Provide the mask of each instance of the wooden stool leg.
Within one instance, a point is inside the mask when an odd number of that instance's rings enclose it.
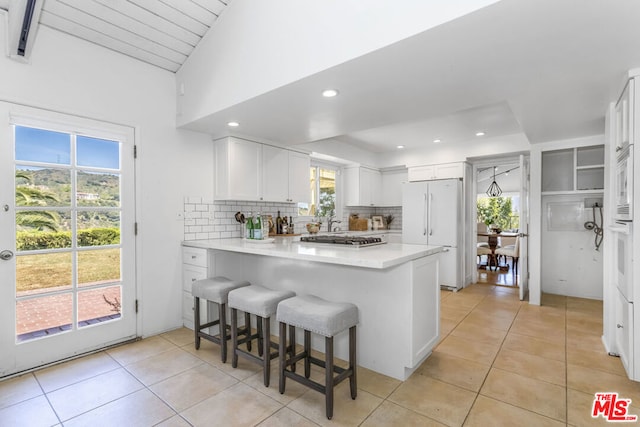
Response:
[[[349,381],[350,381],[350,390],[352,399],[356,399],[357,395],[357,376],[356,353],[356,326],[354,326],[349,329],[349,367],[352,371]]]
[[[246,335],[249,336],[251,335],[251,322],[250,315],[249,313],[245,313],[245,321]],[[251,340],[247,340],[246,345],[247,351],[251,352],[252,345]]]
[[[264,332],[262,319],[260,316],[256,316],[256,322],[258,338],[258,354],[261,358],[263,355],[263,350]]]
[[[304,372],[305,378],[310,378],[310,368],[311,346],[311,335],[310,331],[304,330],[304,351],[306,355],[304,359]]]
[[[227,335],[226,328],[227,324],[226,317],[226,304],[219,304],[219,321],[220,319],[219,327],[219,331],[221,351],[221,359],[222,363],[226,363],[227,355]]]
[[[262,328],[264,335],[262,340],[263,344],[262,355],[263,359],[263,363],[264,383],[265,387],[269,387],[270,379],[270,361],[271,357],[270,340],[270,319],[258,317],[261,321],[263,325]]]
[[[333,414],[334,386],[333,381],[334,377],[333,346],[333,337],[325,337],[325,391],[326,411],[326,415],[329,420],[332,419]]]
[[[232,367],[237,369],[238,361],[238,356],[237,352],[238,344],[238,338],[237,315],[237,309],[233,308],[231,310],[231,341],[232,363]]]
[[[194,321],[195,343],[195,348],[197,351],[200,347],[201,339],[199,335],[200,329],[200,310],[199,297],[194,297]]]
[[[286,350],[286,344],[287,340],[286,335],[286,324],[280,321],[279,326],[279,367],[278,371],[279,377],[279,390],[280,394],[283,394],[285,390],[285,378],[284,371],[286,367],[285,363],[288,358],[288,353]]]
[[[295,327],[291,325],[289,327],[289,344],[291,348],[291,350],[290,350],[292,358],[295,356],[296,352],[296,344]],[[296,365],[294,362],[291,366],[291,372],[296,372]]]

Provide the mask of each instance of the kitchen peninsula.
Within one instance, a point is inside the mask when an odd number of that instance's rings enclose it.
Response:
[[[333,301],[347,301],[356,304],[359,310],[359,321],[357,333],[357,359],[360,366],[404,381],[431,352],[439,338],[439,318],[438,253],[442,251],[442,247],[393,243],[359,248],[355,247],[296,242],[291,239],[277,239],[272,243],[255,243],[242,239],[189,240],[182,243],[186,263],[189,251],[206,250],[208,255],[208,276],[221,275],[276,289],[288,289],[300,294],[312,294]],[[336,356],[347,359],[347,334],[341,334],[336,339]],[[324,340],[314,336],[312,346],[319,351],[324,351]],[[274,323],[271,331],[278,331]]]

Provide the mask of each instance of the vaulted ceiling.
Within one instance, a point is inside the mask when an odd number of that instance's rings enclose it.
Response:
[[[640,66],[640,39],[638,29],[640,2],[633,0],[606,2],[602,0],[504,0],[481,10],[400,42],[248,100],[193,122],[186,127],[214,135],[225,132],[229,117],[241,122],[243,135],[291,144],[310,142],[331,138],[378,153],[394,150],[396,145],[423,149],[439,140],[449,143],[467,142],[480,129],[490,136],[522,134],[532,143],[600,134],[604,131],[604,114],[608,104],[619,90],[626,71]],[[177,72],[232,0],[0,0],[0,9],[24,9],[32,2],[36,9],[33,21],[173,72]],[[342,93],[328,108],[326,101],[309,97],[330,80]],[[20,17],[12,28],[18,34]]]
[[[223,12],[231,0],[37,0],[33,3],[39,8],[39,23],[52,28],[173,72],[177,71],[209,29]],[[11,0],[10,7],[22,3],[28,7],[29,0]]]

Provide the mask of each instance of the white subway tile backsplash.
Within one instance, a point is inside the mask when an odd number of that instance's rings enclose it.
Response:
[[[287,203],[232,201],[211,201],[205,198],[193,197],[184,197],[184,240],[193,240],[227,238],[238,238],[243,236],[244,226],[235,221],[235,213],[239,211],[246,215],[260,213],[264,216],[271,215],[275,218],[279,210],[282,216],[293,217],[296,229],[302,231],[304,226],[296,221],[297,209],[295,204]]]

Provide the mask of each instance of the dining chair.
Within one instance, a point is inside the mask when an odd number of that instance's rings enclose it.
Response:
[[[512,272],[517,275],[519,255],[520,237],[516,235],[514,244],[496,249],[495,252],[496,256],[502,256],[512,258],[513,269]]]
[[[489,247],[488,238],[487,236],[482,236],[478,235],[477,238],[477,247]],[[478,233],[482,232],[486,232],[487,228],[485,224],[482,222],[478,222],[477,225],[477,231]]]
[[[488,265],[491,270],[491,266],[495,261],[496,267],[497,265],[497,261],[496,263],[495,260],[495,256],[493,252],[488,246],[488,243],[487,246],[478,246],[477,249],[478,264],[481,264],[482,256],[487,256],[487,267]]]

